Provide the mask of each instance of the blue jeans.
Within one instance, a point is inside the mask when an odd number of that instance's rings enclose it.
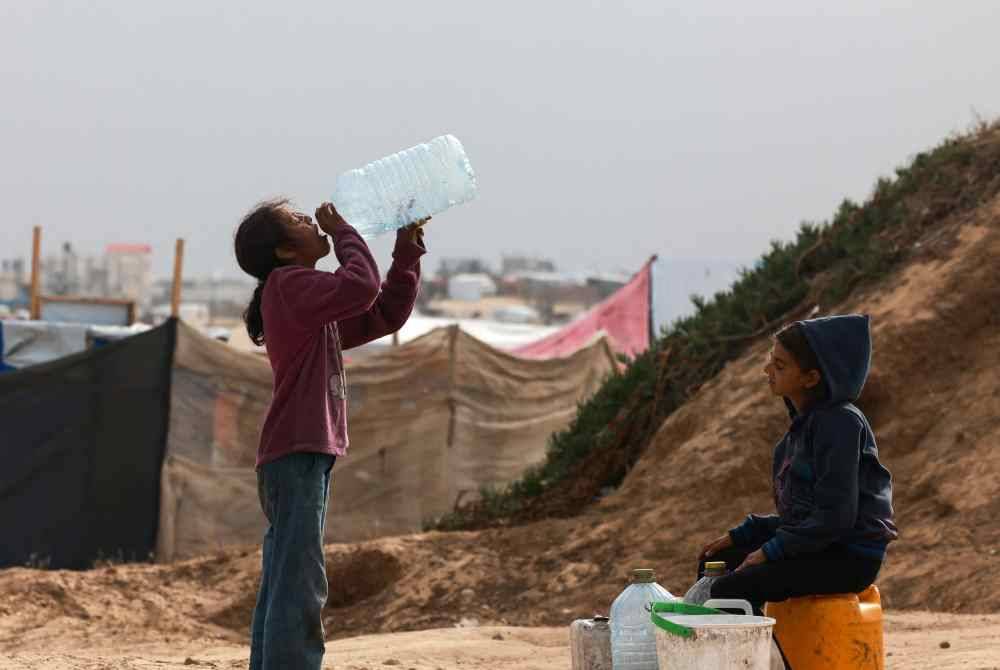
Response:
[[[258,471],[258,492],[262,509],[270,524],[264,536],[261,580],[251,628],[250,670],[320,670],[325,649],[322,613],[328,594],[323,548],[323,540],[331,473],[336,456],[317,453],[294,453],[263,465]]]

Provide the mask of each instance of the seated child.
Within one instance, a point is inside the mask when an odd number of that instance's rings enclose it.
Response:
[[[845,315],[795,322],[777,332],[764,372],[773,393],[783,398],[791,418],[791,426],[775,448],[772,469],[776,515],[750,514],[742,524],[704,546],[700,555],[699,577],[703,574],[705,559],[725,561],[731,573],[712,584],[711,597],[745,599],[759,615],[764,604],[807,595],[860,592],[873,583],[881,567],[888,543],[898,536],[893,520],[891,473],[879,462],[874,432],[863,413],[852,404],[858,397],[869,372],[871,349],[869,316]]]

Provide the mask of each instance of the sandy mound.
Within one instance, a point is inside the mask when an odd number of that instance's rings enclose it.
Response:
[[[888,606],[980,612],[1000,609],[1000,562],[996,556],[1000,538],[1000,455],[994,447],[1000,440],[1000,317],[996,308],[1000,303],[1000,204],[999,200],[966,225],[923,242],[923,256],[885,284],[836,311],[865,311],[874,317],[874,370],[860,403],[874,425],[882,459],[894,474],[896,511],[902,539],[892,546],[879,582]],[[680,547],[689,557],[702,542],[737,522],[746,511],[772,511],[769,487],[770,449],[787,425],[787,415],[760,382],[767,343],[761,342],[746,356],[732,364],[664,423],[654,442],[616,496],[604,506],[633,510],[631,537],[645,536],[671,555]],[[682,583],[688,566],[669,566],[665,583]]]

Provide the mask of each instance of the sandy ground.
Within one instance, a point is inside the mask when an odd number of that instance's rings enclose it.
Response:
[[[468,628],[452,628],[352,637],[329,642],[324,668],[363,670],[391,667],[420,670],[567,670],[570,666],[567,628],[491,626]],[[901,670],[1000,669],[1000,615],[959,615],[921,612],[887,613],[887,668]],[[103,644],[97,648],[62,648],[54,626],[49,641],[35,640],[30,649],[0,655],[0,669],[63,670],[167,670],[173,668],[246,668],[249,647],[219,639],[189,640],[121,645]]]

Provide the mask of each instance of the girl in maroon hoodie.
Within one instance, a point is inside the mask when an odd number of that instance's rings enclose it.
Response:
[[[250,339],[265,346],[273,371],[273,398],[263,425],[256,458],[259,500],[269,525],[263,540],[262,576],[252,623],[251,670],[320,669],[324,652],[324,634],[321,615],[327,596],[323,541],[331,469],[337,456],[345,455],[348,447],[345,371],[341,352],[397,331],[410,316],[418,291],[421,257],[424,253],[422,221],[399,230],[387,279],[382,284],[376,262],[358,232],[340,217],[330,202],[319,206],[313,218],[290,208],[286,200],[262,202],[243,219],[235,235],[235,252],[240,267],[259,281],[244,317]],[[314,265],[331,251],[331,242],[340,266],[334,273],[316,270]]]

